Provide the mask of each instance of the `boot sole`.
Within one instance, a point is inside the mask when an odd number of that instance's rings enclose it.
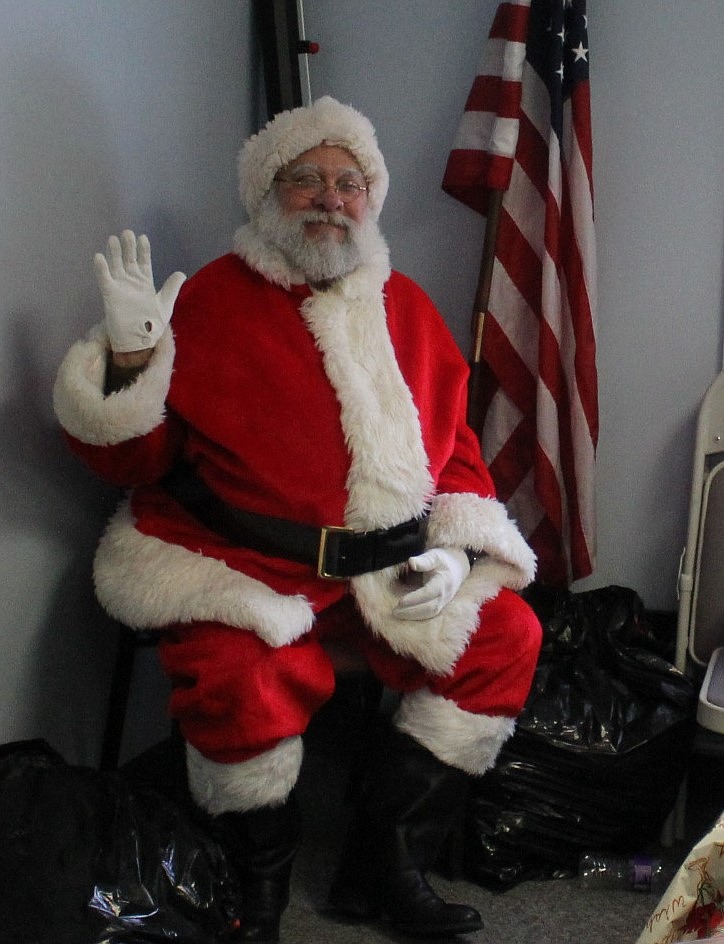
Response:
[[[453,927],[451,926],[441,929],[422,928],[398,923],[386,917],[384,921],[398,932],[407,936],[423,939],[437,939],[453,937],[457,935],[472,933],[482,930],[484,927],[483,921],[469,922],[461,923]]]
[[[432,939],[450,937],[461,934],[473,933],[484,928],[484,923],[480,920],[473,920],[435,929],[398,922],[385,911],[371,906],[365,909],[349,907],[331,906],[323,911],[324,916],[336,922],[349,925],[372,924],[383,924],[406,936],[424,939]]]

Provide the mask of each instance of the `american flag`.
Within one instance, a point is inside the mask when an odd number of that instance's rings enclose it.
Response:
[[[480,352],[481,367],[484,372],[481,445],[499,494],[538,555],[538,581],[561,588],[593,572],[595,561],[594,469],[598,432],[597,374],[595,348],[595,302],[596,288],[587,24],[585,0],[516,0],[500,3],[443,177],[443,189],[477,211],[487,213],[492,193],[503,190]]]

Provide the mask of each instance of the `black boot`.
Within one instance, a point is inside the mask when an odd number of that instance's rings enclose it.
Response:
[[[211,828],[216,839],[224,851],[238,879],[241,897],[241,919],[239,928],[231,935],[231,940],[251,942],[258,944],[278,944],[281,915],[289,902],[289,886],[292,864],[299,842],[299,815],[295,797],[293,792],[282,806],[269,806],[244,812],[227,812],[211,819]]]
[[[385,917],[399,932],[418,937],[439,937],[471,932],[483,928],[479,912],[469,906],[446,903],[431,889],[424,873],[433,866],[456,819],[461,814],[467,793],[468,778],[465,773],[442,762],[411,737],[394,730],[389,734],[377,758],[372,761],[357,812],[329,898],[330,910],[343,917],[357,921]]]

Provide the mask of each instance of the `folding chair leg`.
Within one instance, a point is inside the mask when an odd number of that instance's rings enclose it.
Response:
[[[137,641],[132,630],[122,624],[119,628],[116,659],[110,690],[107,716],[101,753],[100,769],[104,770],[117,770],[129,698],[130,687],[137,645]]]

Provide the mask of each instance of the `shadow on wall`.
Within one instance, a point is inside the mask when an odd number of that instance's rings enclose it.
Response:
[[[93,551],[105,521],[114,508],[119,494],[89,475],[69,453],[47,404],[50,395],[48,381],[39,372],[36,352],[28,330],[28,315],[23,311],[7,331],[3,352],[24,368],[16,373],[13,392],[0,408],[0,439],[3,451],[0,491],[4,534],[10,537],[6,547],[9,559],[2,570],[9,583],[0,588],[0,639],[5,635],[20,643],[19,675],[12,681],[16,692],[11,710],[13,737],[43,737],[67,755],[89,764],[96,760],[93,732],[105,714],[108,680],[115,645],[111,624],[94,599],[91,576]]]

